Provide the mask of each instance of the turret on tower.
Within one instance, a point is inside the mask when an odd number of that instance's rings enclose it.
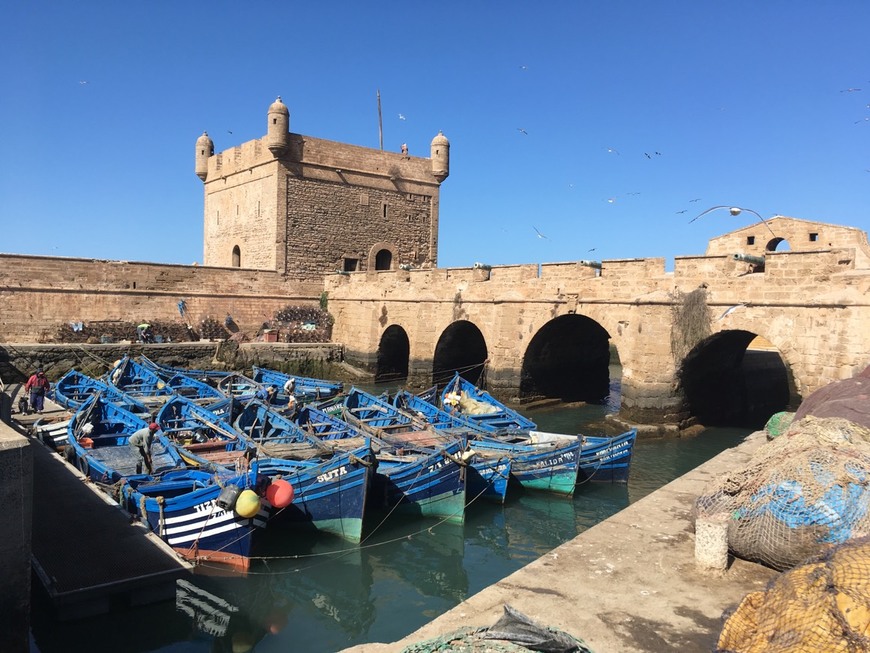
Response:
[[[282,101],[279,95],[275,102],[271,104],[268,110],[267,145],[272,154],[277,156],[287,149],[289,142],[289,111],[286,105]]]
[[[208,165],[208,158],[214,154],[214,144],[205,130],[202,135],[196,140],[195,169],[196,175],[203,181],[207,179]]]
[[[431,158],[432,174],[439,182],[443,182],[449,175],[449,149],[450,145],[448,140],[440,130],[437,136],[431,141]]]

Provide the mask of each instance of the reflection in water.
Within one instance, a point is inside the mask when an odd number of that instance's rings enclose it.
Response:
[[[267,528],[263,550],[268,559],[256,563],[247,577],[194,577],[190,583],[212,596],[211,600],[189,589],[181,602],[145,606],[87,620],[58,624],[44,606],[34,604],[33,626],[34,650],[45,653],[95,650],[95,633],[99,643],[96,648],[134,653],[198,653],[248,651],[263,653],[283,651],[330,652],[367,642],[398,640],[468,597],[513,572],[741,440],[749,431],[734,429],[710,429],[695,438],[644,440],[636,442],[629,485],[584,484],[569,498],[515,490],[504,505],[478,501],[468,508],[464,525],[442,524],[433,519],[397,519],[393,515],[358,547],[328,536]],[[606,419],[607,406],[575,406],[543,409],[531,414],[542,430],[596,434],[619,430]]]

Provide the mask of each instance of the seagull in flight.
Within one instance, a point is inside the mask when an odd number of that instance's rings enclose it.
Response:
[[[862,90],[861,88],[848,88],[840,91],[842,93],[858,92]]]
[[[86,80],[80,80],[79,83],[81,85],[87,85],[88,83],[88,81]]]
[[[677,211],[676,214],[683,214],[687,212],[687,210],[680,210],[682,211]]]
[[[608,153],[614,153],[618,155],[620,155],[620,154],[616,149],[611,147],[607,147],[606,149]]]
[[[398,116],[399,120],[406,120],[405,116],[401,113],[399,113]]]
[[[692,203],[700,201],[701,198],[694,198],[696,199],[691,199],[690,202]]]
[[[727,309],[721,314],[717,320],[721,320],[739,308],[747,306],[744,304],[739,304],[731,306]]]
[[[713,211],[721,209],[728,209],[732,216],[736,216],[745,211],[752,213],[764,224],[774,237],[777,236],[764,218],[754,210],[724,205],[718,205],[710,208],[704,211],[688,222],[690,223],[707,214]]]
[[[543,239],[549,239],[546,235],[542,234],[537,228],[533,226],[533,230],[534,229],[536,233],[538,238]]]
[[[525,129],[521,128],[517,128],[518,131],[525,135],[528,135],[527,131]]]

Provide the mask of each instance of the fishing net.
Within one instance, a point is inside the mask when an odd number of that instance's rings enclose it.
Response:
[[[410,645],[404,649],[401,653],[432,653],[436,652],[463,653],[526,653],[531,650],[546,653],[593,653],[582,640],[562,631],[539,624],[525,615],[508,605],[504,605],[504,613],[491,628],[474,628],[466,627],[439,637]]]
[[[767,435],[767,439],[771,440],[781,435],[788,430],[794,418],[795,414],[791,412],[782,411],[776,413],[769,418],[765,425],[764,429]]]
[[[870,532],[870,429],[845,419],[808,417],[793,423],[787,432],[762,446],[744,468],[730,472],[709,484],[695,506],[696,518],[728,515],[728,549],[738,557],[763,564],[781,571],[790,568],[827,547]]]
[[[725,623],[718,639],[716,653],[852,653],[870,650],[870,537],[861,537],[838,546],[775,578],[765,590],[748,594]]]

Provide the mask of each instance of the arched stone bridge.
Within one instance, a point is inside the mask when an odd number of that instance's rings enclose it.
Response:
[[[336,317],[333,339],[346,345],[346,358],[371,370],[381,379],[408,376],[409,384],[421,386],[448,379],[456,369],[475,382],[485,367],[488,389],[504,399],[554,397],[570,401],[602,401],[609,393],[611,363],[621,363],[621,416],[635,422],[685,424],[691,416],[706,424],[761,425],[772,413],[797,404],[805,395],[834,380],[851,377],[870,363],[870,251],[864,231],[777,216],[766,223],[768,228],[748,227],[710,241],[706,255],[677,257],[670,273],[661,258],[566,263],[449,269],[405,270],[334,275],[325,280],[330,312]],[[790,251],[769,251],[785,240]],[[776,232],[776,239],[762,239],[766,231]]]

